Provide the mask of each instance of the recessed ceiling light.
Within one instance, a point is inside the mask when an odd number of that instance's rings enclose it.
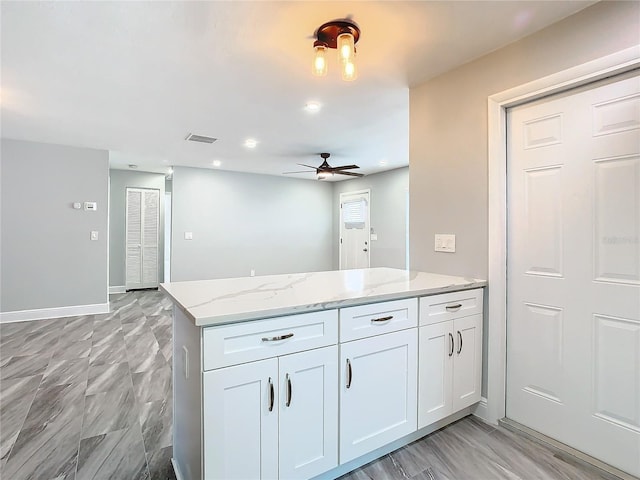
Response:
[[[378,162],[380,166],[386,166],[388,163],[389,162],[385,159],[383,159]]]
[[[315,113],[319,112],[321,108],[321,104],[319,102],[315,101],[310,101],[306,103],[304,108],[307,112],[311,113]]]
[[[213,166],[216,167],[220,167],[222,163],[220,160],[214,160],[212,163]]]
[[[250,138],[245,140],[244,145],[245,147],[250,148],[252,149],[256,147],[258,142],[254,139]]]
[[[131,169],[137,169],[138,167],[138,165],[134,164],[130,164],[127,166]]]

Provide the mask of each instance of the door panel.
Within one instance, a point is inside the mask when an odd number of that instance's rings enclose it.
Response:
[[[632,474],[640,475],[640,256],[640,78],[636,73],[517,107],[508,111],[508,203],[507,416],[517,421]]]
[[[204,478],[214,480],[274,479],[278,477],[278,390],[277,386],[278,366],[278,358],[274,358],[210,371],[203,373],[203,424]],[[274,395],[273,408],[270,412],[272,384]]]
[[[418,428],[422,428],[435,422],[447,416],[453,412],[452,402],[453,356],[455,352],[455,342],[452,329],[452,321],[447,321],[419,328],[419,371]]]
[[[313,477],[338,466],[338,394],[337,345],[280,357],[279,364],[280,390],[279,479],[304,479]]]
[[[456,344],[455,353],[453,357],[453,411],[457,411],[480,401],[481,394],[482,330],[482,315],[476,315],[453,320],[453,333]]]
[[[370,264],[370,214],[369,210],[370,200],[369,190],[340,194],[340,269],[354,269],[369,268]]]

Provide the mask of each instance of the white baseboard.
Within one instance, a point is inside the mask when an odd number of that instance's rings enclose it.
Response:
[[[486,423],[489,423],[488,416],[488,406],[486,397],[481,397],[480,401],[475,407],[472,411],[473,415],[478,417]]]
[[[126,293],[126,287],[124,286],[109,286],[109,290],[108,293],[111,294],[117,294]]]
[[[0,312],[0,323],[6,323],[56,318],[72,316],[110,313],[109,303],[75,306],[58,307],[7,312]]]

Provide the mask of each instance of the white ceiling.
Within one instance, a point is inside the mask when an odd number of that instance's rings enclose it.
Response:
[[[172,165],[211,168],[213,160],[221,161],[221,169],[274,174],[299,169],[295,163],[320,164],[319,151],[332,152],[331,165],[358,163],[363,174],[408,165],[409,87],[521,38],[582,9],[595,1],[401,1],[311,2],[307,1],[123,2],[1,2],[1,115],[2,137],[97,148],[110,150],[112,168],[123,168],[136,163],[140,170],[164,172]],[[332,50],[327,77],[317,78],[311,75],[313,32],[325,21],[350,17],[363,29],[358,46],[358,80],[342,82]],[[189,132],[219,138],[212,146],[184,141]],[[322,103],[321,112],[311,115],[302,109],[310,99]],[[259,141],[253,151],[242,146],[248,136]]]

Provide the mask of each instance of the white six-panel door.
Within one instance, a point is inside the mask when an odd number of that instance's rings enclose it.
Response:
[[[507,412],[506,416],[630,473],[640,476],[640,77],[634,76],[580,89],[512,109],[508,113],[508,208]]]

